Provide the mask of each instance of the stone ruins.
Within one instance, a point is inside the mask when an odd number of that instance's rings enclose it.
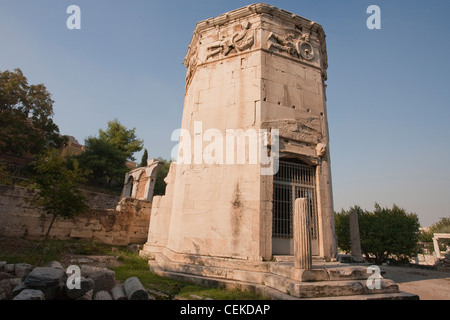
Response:
[[[125,198],[130,197],[139,200],[152,201],[153,196],[153,192],[156,181],[156,176],[158,171],[163,164],[154,159],[150,159],[145,167],[139,167],[128,172],[125,176],[124,187],[122,191],[121,198]]]
[[[172,164],[167,181],[167,191],[165,197],[153,200],[154,214],[151,218],[149,238],[144,251],[178,255],[194,255],[236,258],[251,261],[269,261],[274,254],[293,254],[293,203],[296,198],[307,198],[311,224],[311,243],[313,255],[329,259],[336,257],[337,249],[334,228],[329,145],[325,89],[327,58],[324,31],[319,24],[267,5],[256,4],[197,23],[185,60],[187,69],[185,101],[181,126],[194,138],[212,128],[225,136],[230,129],[243,132],[268,132],[267,140],[276,139],[279,146],[278,155],[265,140],[269,158],[279,163],[276,174],[261,175],[262,169],[268,166],[261,161],[250,163],[252,154],[250,138],[243,137],[244,145],[236,141],[237,153],[244,147],[245,163],[200,163],[196,162]],[[208,152],[207,143],[203,142],[201,151]],[[197,132],[199,122],[203,132]],[[278,131],[277,137],[272,133]]]
[[[154,187],[156,180],[156,175],[162,164],[158,160],[150,159],[145,167],[136,168],[126,174],[121,197],[82,190],[88,200],[89,210],[80,214],[76,219],[71,220],[57,219],[52,226],[50,237],[61,240],[76,239],[92,240],[103,243],[118,245],[126,245],[134,243],[143,244],[147,239]],[[25,188],[10,186],[0,186],[0,236],[13,237],[24,237],[32,239],[41,239],[48,227],[51,217],[44,214],[41,209],[33,207],[28,201],[35,195],[33,190]]]
[[[153,197],[148,238],[140,254],[149,257],[150,268],[160,275],[187,279],[201,283],[254,289],[263,294],[280,299],[343,296],[364,299],[369,293],[374,298],[411,298],[416,296],[400,293],[395,282],[367,272],[367,266],[346,267],[336,262],[337,248],[335,232],[326,101],[327,55],[324,30],[319,24],[281,9],[259,2],[197,23],[184,63],[187,69],[185,99],[180,134],[178,162],[172,163],[166,180],[166,195]],[[376,285],[365,285],[371,276]],[[227,146],[224,151],[223,136]]]
[[[0,300],[150,300],[155,300],[153,296],[149,295],[137,277],[128,277],[123,284],[116,281],[115,272],[105,267],[101,267],[84,264],[79,269],[79,276],[64,267],[59,261],[51,261],[42,267],[38,267],[25,263],[18,263],[14,264],[4,261],[0,261]]]

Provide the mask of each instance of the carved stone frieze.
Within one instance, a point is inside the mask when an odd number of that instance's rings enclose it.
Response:
[[[297,36],[293,33],[288,33],[284,35],[280,35],[273,32],[271,32],[268,37],[268,49],[286,53],[291,56],[297,58],[309,61],[313,59],[316,55],[316,51],[311,43],[310,34],[309,32],[302,33],[300,36]]]
[[[314,145],[323,139],[322,131],[322,127],[320,119],[313,117],[308,117],[308,118],[293,120],[285,119],[287,120],[278,120],[268,121],[264,122],[264,127],[275,129],[278,129],[279,131],[280,138],[284,138],[295,141]]]
[[[249,22],[241,26],[242,30],[222,40],[212,43],[208,48],[207,60],[210,58],[220,54],[223,56],[227,56],[231,52],[234,50],[238,53],[246,50],[252,47],[255,41],[255,37],[254,30],[251,29],[251,23]]]
[[[190,56],[185,58],[184,65],[186,66],[187,70],[185,81],[186,83],[186,88],[189,86],[191,79],[194,73],[197,66],[198,57],[197,50],[197,46],[195,46]]]

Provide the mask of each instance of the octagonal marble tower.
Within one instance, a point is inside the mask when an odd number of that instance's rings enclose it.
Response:
[[[324,30],[317,23],[269,5],[257,3],[199,22],[196,26],[185,60],[187,69],[185,98],[181,128],[180,155],[184,159],[171,166],[167,181],[166,196],[154,198],[148,239],[143,252],[163,254],[173,261],[184,261],[193,257],[223,257],[254,261],[270,260],[276,254],[293,255],[292,224],[293,201],[297,198],[307,198],[310,217],[313,255],[329,258],[337,255],[335,233],[330,164],[330,153],[326,106],[326,84],[327,56]],[[256,148],[254,143],[254,132],[257,136]],[[266,174],[267,167],[272,174]]]

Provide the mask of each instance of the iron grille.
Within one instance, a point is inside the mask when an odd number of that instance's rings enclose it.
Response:
[[[292,238],[293,234],[292,230],[293,226],[293,207],[295,199],[300,198],[306,198],[308,202],[308,210],[310,215],[311,231],[311,235],[312,239],[317,239],[317,207],[315,181],[315,167],[310,166],[293,162],[284,161],[280,161],[278,173],[274,176],[273,213],[273,237],[280,238]]]

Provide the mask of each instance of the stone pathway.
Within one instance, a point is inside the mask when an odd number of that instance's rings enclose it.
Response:
[[[398,285],[400,290],[403,291],[419,295],[421,300],[450,300],[450,272],[446,272],[415,268],[387,266],[382,266],[381,269],[385,271],[384,277],[395,281]]]

